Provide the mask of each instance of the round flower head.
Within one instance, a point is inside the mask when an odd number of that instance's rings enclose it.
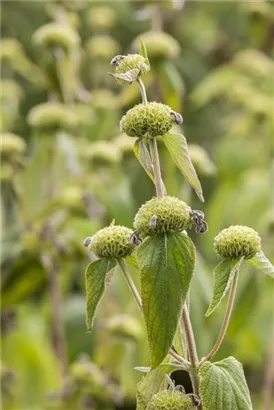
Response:
[[[120,49],[120,46],[117,41],[116,41],[111,37],[107,35],[97,35],[89,39],[87,43],[86,48],[90,56],[94,59],[104,60],[108,61],[112,56],[118,54]]]
[[[34,33],[33,38],[34,42],[39,45],[46,47],[61,47],[65,49],[65,50],[69,50],[79,45],[80,43],[80,39],[76,31],[74,31],[72,27],[66,25],[54,23],[49,23],[41,27]]]
[[[116,22],[117,18],[115,10],[111,8],[106,6],[107,7],[101,6],[103,7],[95,7],[91,8],[87,15],[87,21],[90,27],[95,30],[108,29],[112,27]]]
[[[196,409],[193,403],[191,398],[185,394],[179,391],[175,390],[163,390],[153,396],[148,405],[147,410],[192,410]]]
[[[12,133],[4,133],[0,135],[1,143],[0,149],[1,155],[10,154],[20,154],[24,152],[26,148],[26,145],[24,140],[20,137]]]
[[[139,137],[152,138],[164,135],[170,130],[175,123],[175,118],[170,107],[161,103],[151,102],[147,104],[141,104],[137,105],[128,111],[122,118],[120,124],[121,131],[126,133],[128,136],[141,138]]]
[[[173,37],[166,33],[162,32],[156,32],[151,31],[144,33],[139,36],[135,39],[133,44],[133,48],[137,50],[139,46],[140,42],[140,37],[146,45],[148,56],[150,60],[162,60],[175,58],[179,56],[180,52],[180,47],[178,42]]]
[[[68,129],[72,128],[76,126],[78,122],[78,117],[75,112],[66,106],[60,103],[49,102],[47,103],[43,103],[36,106],[31,110],[28,116],[28,121],[30,125],[36,128],[45,129]]]
[[[150,236],[160,233],[170,232],[171,231],[180,232],[182,231],[191,225],[191,219],[190,214],[191,208],[184,202],[175,197],[165,196],[162,198],[154,198],[142,205],[135,217],[134,224],[135,228],[143,236],[149,235]]]
[[[245,259],[249,259],[253,257],[256,253],[260,251],[261,247],[261,239],[256,231],[251,228],[245,226],[241,226],[235,225],[223,230],[215,237],[214,244],[214,249],[218,255],[224,258],[229,258],[244,257]]]
[[[138,54],[131,54],[124,56],[119,56],[122,57],[116,65],[116,69],[115,70],[117,74],[125,73],[129,71],[130,70],[135,69],[137,68],[140,72],[139,76],[140,75],[142,75],[148,71],[149,71],[150,67],[147,63],[147,61],[142,55]]]
[[[100,258],[104,257],[119,258],[123,258],[128,256],[132,253],[134,249],[134,245],[130,243],[130,238],[133,232],[129,229],[125,227],[116,225],[112,225],[98,231],[95,235],[91,237],[89,248],[92,251]]]

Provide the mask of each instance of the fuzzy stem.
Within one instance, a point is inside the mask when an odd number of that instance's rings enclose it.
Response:
[[[183,320],[185,331],[186,338],[188,349],[189,355],[189,359],[191,364],[192,370],[189,372],[193,388],[194,394],[199,395],[199,380],[197,372],[197,368],[199,363],[197,351],[196,346],[195,339],[189,314],[188,309],[186,303],[183,308],[182,318]]]
[[[162,180],[161,173],[158,150],[157,144],[157,140],[154,138],[149,140],[149,143],[150,151],[152,159],[154,176],[155,181],[155,185],[157,197],[161,198],[164,196],[165,192],[165,188]]]
[[[201,364],[212,359],[212,357],[216,354],[220,347],[224,339],[226,332],[228,328],[233,308],[235,300],[236,293],[239,275],[239,270],[237,270],[233,279],[229,294],[229,296],[226,309],[225,314],[221,328],[217,339],[215,344],[212,349],[208,354],[207,356],[202,359],[200,364]]]
[[[147,98],[145,86],[143,82],[140,78],[139,76],[137,79],[137,80],[140,90],[142,98],[142,101],[144,105],[148,103]]]
[[[136,301],[141,312],[143,313],[142,304],[141,298],[139,293],[134,282],[130,276],[128,272],[125,264],[123,260],[121,259],[117,259],[119,265],[133,295]],[[171,349],[170,348],[169,353],[172,356],[179,362],[186,366],[186,369],[189,368],[190,363],[175,352]]]

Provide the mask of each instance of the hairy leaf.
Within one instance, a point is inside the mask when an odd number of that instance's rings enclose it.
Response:
[[[141,71],[137,68],[133,68],[135,69],[131,69],[124,73],[113,73],[109,72],[108,74],[117,79],[118,80],[122,80],[126,82],[130,83],[134,82],[137,78],[140,72]]]
[[[134,148],[134,152],[136,157],[144,169],[147,174],[151,179],[154,184],[153,167],[152,160],[148,149],[143,139],[138,139],[135,141]]]
[[[86,269],[85,275],[86,297],[86,323],[88,331],[90,331],[93,323],[95,311],[100,300],[103,294],[105,287],[105,282],[107,273],[116,266],[117,263],[115,259],[103,258],[90,263]]]
[[[218,306],[223,298],[226,294],[229,289],[236,272],[238,271],[243,260],[243,258],[237,258],[233,259],[225,259],[218,264],[213,271],[214,277],[213,293],[210,305],[205,315],[207,317],[211,315]]]
[[[260,251],[252,258],[247,260],[249,263],[261,272],[274,278],[274,267],[271,263],[266,257],[262,251]]]
[[[166,374],[171,372],[175,369],[169,367],[167,362],[165,365],[167,366],[160,366],[153,370],[149,371],[149,368],[140,368],[141,370],[146,372],[146,374],[140,381],[137,386],[137,395],[136,393],[137,405],[136,410],[146,410],[149,402],[153,395],[162,390],[166,389],[168,385],[168,381],[166,375]]]
[[[180,134],[172,133],[174,134],[167,134],[164,136],[162,138],[172,157],[174,161],[180,170],[194,189],[197,195],[202,202],[204,202],[203,194],[201,185],[195,169],[192,163],[189,153],[188,149],[187,142],[184,136]]]
[[[146,60],[146,64],[150,67],[150,63],[148,57],[146,48],[145,44],[142,39],[141,37],[140,42],[140,49],[139,54],[143,56]]]
[[[202,364],[199,370],[200,382],[200,395],[202,402],[203,410],[252,410],[252,405],[248,388],[241,363],[232,357],[230,357],[216,363],[206,362]]]
[[[151,362],[151,367],[154,368],[160,364],[166,356],[171,345],[174,337],[184,302],[187,294],[194,270],[195,258],[195,248],[190,238],[184,234],[171,232],[146,238],[142,244],[137,249],[137,258],[139,267],[141,274],[141,291],[144,315],[145,319],[148,338]]]

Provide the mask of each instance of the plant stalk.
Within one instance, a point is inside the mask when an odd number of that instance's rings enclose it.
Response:
[[[233,279],[230,290],[226,309],[225,314],[221,328],[217,339],[215,344],[212,349],[208,354],[207,356],[202,359],[200,364],[201,364],[212,359],[212,357],[216,354],[220,347],[224,339],[226,332],[228,328],[233,308],[235,300],[236,293],[239,275],[239,270],[237,270]]]
[[[143,82],[140,78],[141,77],[137,77],[137,81],[139,86],[142,98],[142,102],[145,106],[146,105],[148,101],[147,99],[146,90],[145,86]]]
[[[161,173],[158,150],[156,137],[154,138],[149,140],[149,144],[150,150],[153,166],[153,170],[155,182],[156,193],[158,198],[162,198],[165,194],[165,188],[162,180]]]
[[[121,259],[117,259],[119,265],[133,295],[137,303],[139,308],[143,315],[143,313],[141,297],[138,291],[134,282],[130,276],[128,272],[125,264],[123,260]],[[190,363],[175,352],[171,349],[170,348],[169,353],[172,356],[179,362],[185,366],[186,370],[189,368]]]

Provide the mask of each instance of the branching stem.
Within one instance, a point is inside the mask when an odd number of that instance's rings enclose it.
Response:
[[[239,275],[239,270],[237,270],[233,279],[230,290],[227,305],[225,314],[221,328],[217,339],[215,344],[212,349],[208,354],[207,356],[202,359],[200,364],[201,364],[212,359],[212,357],[216,354],[220,347],[224,339],[226,332],[228,328],[233,308],[235,300],[236,293]]]
[[[136,301],[141,312],[143,313],[142,307],[142,303],[140,295],[138,291],[134,282],[130,276],[128,272],[125,264],[123,260],[121,259],[117,259],[119,265],[133,295]],[[169,353],[169,354],[174,357],[177,361],[184,365],[186,370],[189,368],[190,364],[190,362],[189,362],[183,358],[171,349],[170,348]]]

